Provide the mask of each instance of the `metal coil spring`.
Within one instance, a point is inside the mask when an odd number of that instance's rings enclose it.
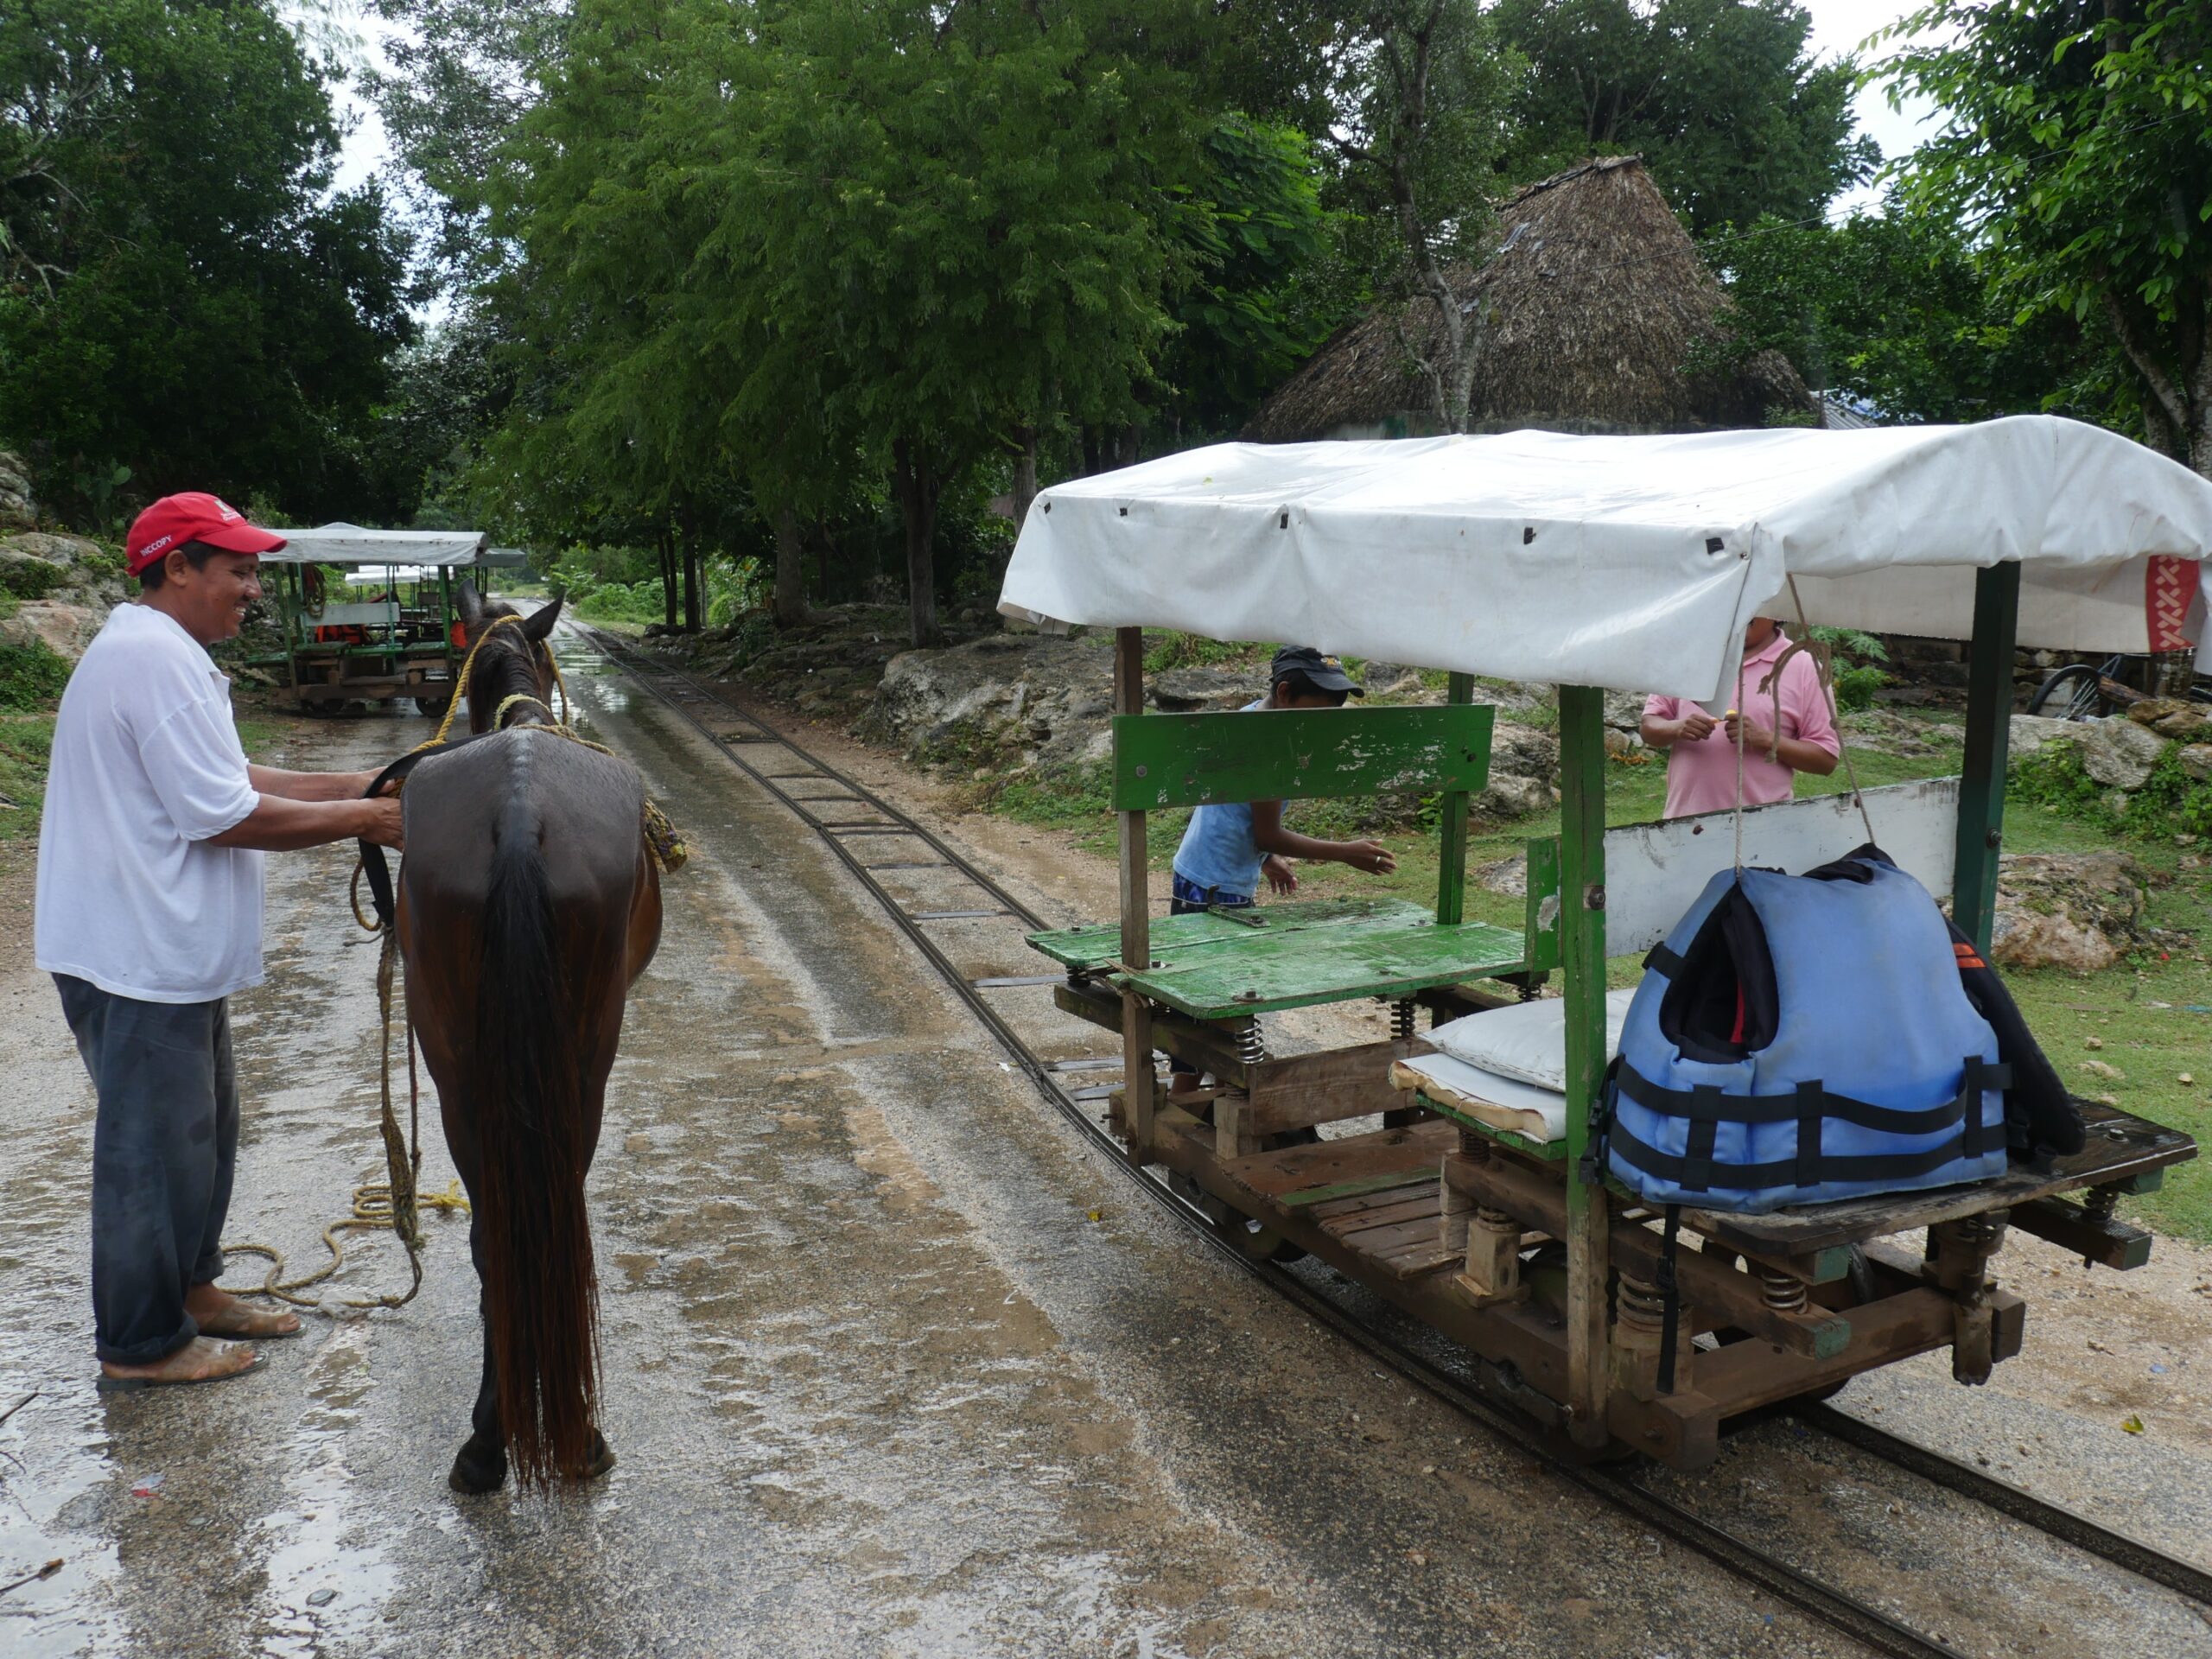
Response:
[[[1415,1005],[1410,998],[1401,998],[1391,1003],[1391,1035],[1394,1040],[1409,1039],[1415,1035]]]
[[[1664,1299],[1656,1287],[1623,1274],[1618,1279],[1616,1304],[1617,1316],[1621,1325],[1646,1331],[1656,1330],[1663,1326],[1665,1308]]]
[[[1790,1313],[1803,1312],[1808,1303],[1808,1290],[1804,1282],[1786,1274],[1764,1270],[1759,1274],[1764,1303],[1770,1310]]]
[[[1254,1014],[1238,1033],[1239,1057],[1245,1065],[1251,1065],[1264,1062],[1268,1057],[1266,1040],[1259,1017]]]

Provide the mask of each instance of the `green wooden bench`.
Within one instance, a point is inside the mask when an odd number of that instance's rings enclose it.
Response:
[[[1124,814],[1171,807],[1393,792],[1438,795],[1444,851],[1435,910],[1393,899],[1347,899],[1222,910],[1152,921],[1148,963],[1122,963],[1120,923],[1032,934],[1029,944],[1078,975],[1109,974],[1116,985],[1199,1020],[1228,1020],[1281,1009],[1370,998],[1405,999],[1421,991],[1525,969],[1529,954],[1522,933],[1463,918],[1466,798],[1485,785],[1494,710],[1471,702],[1471,683],[1456,677],[1446,706],[1116,716],[1113,806]]]

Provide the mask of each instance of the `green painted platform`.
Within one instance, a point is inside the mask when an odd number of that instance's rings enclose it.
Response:
[[[1150,929],[1154,967],[1140,975],[1115,976],[1116,984],[1134,985],[1148,997],[1195,1018],[1211,1020],[1376,996],[1392,996],[1516,970],[1523,965],[1525,947],[1519,933],[1479,922],[1438,925],[1429,910],[1402,901],[1344,899],[1280,905],[1154,919]],[[1104,971],[1120,961],[1119,925],[1103,925],[1030,935],[1029,943],[1045,955],[1077,971]]]

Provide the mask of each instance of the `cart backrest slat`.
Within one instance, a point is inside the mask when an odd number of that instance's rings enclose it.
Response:
[[[1118,810],[1145,810],[1210,804],[1395,793],[1478,792],[1485,786],[1494,710],[1485,704],[1344,710],[1283,710],[1115,716],[1113,807]]]
[[[1613,956],[1643,950],[1665,938],[1714,874],[1734,862],[1733,814],[1724,812],[1607,830],[1605,839],[1606,952]],[[1958,778],[1949,776],[1865,791],[1866,802],[1881,849],[1939,899],[1951,895],[1960,787]],[[1750,808],[1744,815],[1744,863],[1799,874],[1847,854],[1866,842],[1866,827],[1847,792]],[[1529,843],[1527,918],[1532,964],[1548,969],[1559,965],[1558,842],[1547,836]]]

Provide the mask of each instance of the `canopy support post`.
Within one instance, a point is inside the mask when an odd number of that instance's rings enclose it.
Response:
[[[1141,993],[1131,988],[1123,989],[1124,1114],[1131,1162],[1141,1168],[1150,1160],[1154,1133],[1156,1076],[1151,1036],[1151,1005]],[[1121,959],[1126,968],[1144,970],[1150,966],[1147,815],[1142,810],[1118,812],[1121,940]],[[1145,698],[1142,629],[1124,626],[1115,632],[1113,709],[1116,715],[1142,714]]]
[[[1436,920],[1440,926],[1463,922],[1469,797],[1463,790],[1446,793],[1440,803],[1440,872]],[[1465,706],[1473,702],[1473,676],[1453,671],[1448,678],[1447,702]]]
[[[1577,1446],[1599,1449],[1608,1441],[1607,1395],[1611,1370],[1608,1329],[1609,1211],[1600,1170],[1586,1168],[1605,1065],[1605,938],[1604,836],[1605,823],[1603,693],[1593,687],[1559,687],[1561,806],[1560,949],[1566,999],[1565,1064],[1567,1118],[1568,1431]]]
[[[1999,865],[2021,565],[2007,561],[1977,571],[1969,669],[1968,702],[1955,853],[1953,915],[1958,927],[1986,954],[1990,948]]]

